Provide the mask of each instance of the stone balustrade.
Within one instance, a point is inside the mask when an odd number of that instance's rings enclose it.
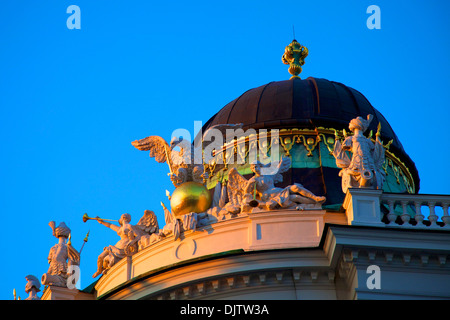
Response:
[[[350,188],[348,191],[344,200],[343,206],[346,211],[347,220],[349,225],[388,227],[417,228],[450,229],[450,218],[449,213],[450,195],[405,194],[391,193],[385,193],[380,190],[369,189],[365,188]]]
[[[415,228],[440,228],[444,227],[450,229],[450,218],[448,210],[450,203],[450,195],[433,195],[419,194],[415,195],[407,194],[382,193],[380,203],[386,205],[389,211],[385,216],[384,220],[388,226],[417,227]],[[436,208],[438,207],[442,208],[442,217],[439,217],[436,213]]]

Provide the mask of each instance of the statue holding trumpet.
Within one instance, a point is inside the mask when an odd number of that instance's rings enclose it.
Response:
[[[145,210],[142,217],[136,225],[131,225],[131,215],[127,213],[122,214],[119,220],[104,219],[97,217],[93,218],[84,213],[83,220],[85,223],[89,220],[96,220],[101,224],[111,229],[116,232],[120,239],[115,245],[106,246],[98,257],[97,264],[97,271],[94,273],[93,278],[105,273],[120,260],[126,256],[130,256],[138,251],[138,243],[141,237],[145,235],[150,235],[159,231],[159,228],[156,216],[153,211]],[[114,224],[110,222],[118,222],[119,225]]]

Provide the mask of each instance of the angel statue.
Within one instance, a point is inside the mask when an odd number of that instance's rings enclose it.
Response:
[[[145,210],[144,214],[137,224],[135,225],[130,224],[131,219],[131,215],[127,213],[121,215],[120,219],[118,220],[119,226],[105,221],[107,219],[102,219],[98,217],[94,218],[90,218],[97,220],[101,224],[115,231],[121,239],[114,245],[110,245],[104,248],[102,253],[98,256],[97,265],[97,270],[92,277],[94,278],[101,274],[105,274],[108,270],[124,257],[132,255],[138,251],[138,243],[142,236],[158,232],[159,228],[156,216],[153,211]]]
[[[72,265],[79,265],[80,259],[80,255],[78,251],[72,247],[70,241],[66,243],[66,241],[70,236],[71,231],[64,222],[61,222],[58,227],[55,227],[55,222],[51,221],[49,224],[53,232],[53,236],[59,239],[58,243],[51,248],[48,257],[48,261],[50,265],[47,273],[43,274],[41,278],[41,283],[44,285],[50,285],[63,287],[67,287],[67,280],[69,276],[68,272]]]
[[[139,150],[144,151],[150,151],[149,155],[160,163],[168,162],[170,173],[170,178],[175,187],[177,187],[187,181],[193,181],[203,184],[208,177],[203,165],[203,161],[195,161],[194,156],[194,144],[180,137],[173,137],[169,145],[162,137],[156,136],[150,136],[142,139],[133,141],[132,145]],[[203,143],[205,137],[208,137],[214,131],[224,137],[226,129],[231,129],[236,130],[242,128],[242,124],[219,124],[210,128],[201,136],[202,150],[204,146]],[[174,150],[178,146],[180,151]]]
[[[366,188],[381,189],[385,179],[385,173],[382,167],[385,160],[385,153],[383,145],[380,139],[380,132],[381,126],[379,123],[375,143],[368,139],[363,134],[367,129],[373,118],[373,116],[369,114],[366,119],[358,117],[350,121],[349,128],[354,134],[346,138],[342,144],[336,139],[333,155],[336,159],[337,166],[342,169],[339,173],[342,178],[342,190],[345,194],[349,188]],[[351,151],[352,155],[351,160],[345,151]]]
[[[251,165],[251,170],[255,175],[248,180],[245,178],[234,168],[230,170],[227,186],[227,190],[229,202],[225,205],[224,209],[230,212],[238,212],[240,206],[240,212],[247,212],[252,211],[256,207],[263,210],[273,210],[283,208],[294,208],[299,209],[320,207],[326,198],[322,196],[317,196],[305,188],[299,183],[295,183],[284,188],[276,187],[275,184],[283,181],[282,173],[286,172],[291,167],[291,159],[287,157],[283,157],[279,162],[274,173],[266,175],[261,174],[261,169],[270,166],[271,164],[262,165],[259,161]]]

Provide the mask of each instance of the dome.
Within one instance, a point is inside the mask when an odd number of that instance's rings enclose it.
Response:
[[[339,205],[345,196],[341,189],[341,179],[338,175],[340,169],[336,166],[334,158],[329,151],[333,143],[334,132],[338,131],[345,135],[349,132],[349,121],[359,116],[366,118],[369,113],[374,116],[366,134],[377,132],[377,125],[381,123],[381,139],[386,147],[386,166],[387,180],[383,188],[385,192],[406,193],[418,193],[420,180],[414,163],[405,151],[400,141],[384,116],[358,91],[341,83],[319,78],[312,78],[302,79],[293,77],[289,80],[271,82],[262,86],[248,90],[237,98],[226,105],[204,124],[203,131],[217,124],[225,124],[242,123],[244,131],[250,128],[256,129],[282,129],[283,133],[292,138],[285,141],[294,141],[297,133],[297,142],[288,147],[301,147],[302,141],[308,152],[306,153],[296,148],[288,149],[284,148],[284,154],[293,156],[293,165],[290,171],[284,175],[284,184],[288,185],[294,182],[299,182],[316,194],[327,196],[327,205]],[[314,140],[306,140],[307,136],[314,139],[320,136],[320,142],[314,145]],[[304,139],[298,139],[299,134],[304,135]],[[243,168],[237,168],[243,174],[250,172],[242,172]]]

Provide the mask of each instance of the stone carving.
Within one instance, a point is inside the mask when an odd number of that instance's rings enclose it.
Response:
[[[182,232],[186,231],[191,230],[195,231],[197,227],[199,217],[205,215],[205,213],[198,214],[195,212],[188,213],[183,215],[178,218],[161,202],[164,211],[165,221],[165,226],[157,232],[147,235],[142,236],[139,241],[138,246],[139,250],[141,250],[155,242],[160,240],[171,235],[175,236],[174,237],[174,241],[180,238]]]
[[[342,190],[345,194],[349,188],[365,188],[382,189],[385,178],[385,173],[382,167],[385,160],[385,151],[382,143],[380,140],[380,123],[378,126],[375,143],[363,135],[373,118],[371,114],[365,119],[358,117],[350,121],[349,128],[354,134],[346,138],[342,143],[336,138],[333,154],[336,159],[336,165],[342,169],[339,174],[342,178]],[[345,151],[351,151],[352,155],[351,160]]]
[[[44,285],[49,285],[67,287],[67,279],[69,275],[68,272],[72,265],[79,265],[80,259],[80,255],[78,251],[72,247],[70,241],[66,243],[66,241],[70,236],[71,231],[64,222],[61,222],[58,227],[55,228],[55,222],[51,221],[48,225],[52,228],[53,234],[59,240],[58,243],[51,248],[48,257],[48,261],[50,265],[47,273],[43,274],[41,278],[41,283]]]
[[[30,295],[24,300],[40,300],[40,297],[37,296],[37,292],[40,292],[40,284],[38,279],[33,275],[28,275],[24,278],[27,280],[27,283],[24,291]]]
[[[204,183],[208,177],[208,175],[204,168],[203,161],[203,156],[199,159],[195,159],[195,146],[185,139],[178,137],[173,137],[169,145],[162,137],[156,136],[150,136],[142,139],[133,141],[132,145],[139,150],[144,151],[149,151],[150,157],[154,158],[157,162],[162,163],[167,162],[170,170],[170,179],[176,188],[185,182],[192,181],[200,183]],[[201,137],[200,146],[202,151],[204,137],[208,137],[213,130],[217,130],[224,137],[227,129],[237,129],[242,128],[242,124],[219,124],[208,129]],[[177,147],[181,148],[180,151],[173,150]]]
[[[241,212],[252,212],[264,210],[274,210],[283,208],[288,209],[296,208],[297,209],[304,209],[321,208],[322,203],[327,199],[322,196],[316,196],[310,191],[303,187],[300,183],[296,183],[283,188],[276,187],[275,184],[283,181],[282,173],[287,171],[291,165],[291,159],[285,156],[277,165],[274,173],[266,175],[261,174],[261,169],[270,165],[264,165],[259,162],[251,165],[251,169],[254,174],[254,176],[248,180],[241,175],[235,168],[231,169],[228,178],[227,189],[228,203],[223,207],[223,211],[233,214]],[[223,204],[223,195],[221,195],[222,201]]]
[[[150,136],[143,139],[133,141],[132,145],[139,150],[144,151],[150,151],[150,157],[154,157],[157,162],[162,163],[167,162],[170,170],[170,178],[175,187],[176,187],[187,181],[193,181],[203,183],[204,176],[203,175],[203,164],[193,164],[193,153],[186,155],[187,152],[185,148],[180,148],[180,152],[173,149],[180,143],[174,137],[169,145],[162,137],[156,136]],[[184,160],[187,156],[191,159],[190,163]]]
[[[135,225],[130,224],[131,219],[131,215],[127,213],[123,214],[119,220],[119,226],[105,221],[98,217],[95,218],[99,223],[115,231],[120,238],[120,240],[114,245],[110,245],[104,248],[102,253],[98,256],[97,265],[97,271],[94,273],[93,278],[105,273],[120,260],[126,256],[130,256],[138,251],[139,247],[139,242],[143,236],[151,235],[151,234],[160,232],[157,219],[153,211],[145,210],[144,214],[137,224]]]

